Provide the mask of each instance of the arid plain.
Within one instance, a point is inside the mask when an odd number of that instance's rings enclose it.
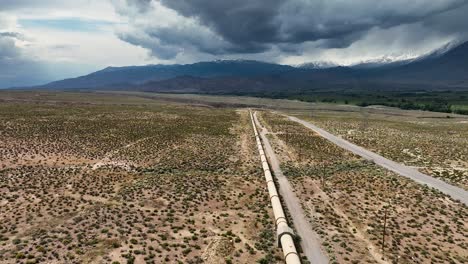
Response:
[[[211,97],[182,95],[82,93],[17,92],[0,92],[0,263],[283,263],[282,251],[277,248],[275,224],[257,151],[248,108],[256,109],[261,124],[269,131],[268,137],[281,163],[281,168],[293,187],[310,222],[311,228],[319,234],[322,249],[332,263],[466,263],[468,259],[468,208],[437,191],[395,174],[340,148],[308,129],[285,118],[281,113],[297,116],[361,146],[462,188],[467,189],[468,118],[462,116],[381,108],[366,108],[302,103],[293,101],[230,97]],[[386,221],[385,239],[383,228],[385,217]]]

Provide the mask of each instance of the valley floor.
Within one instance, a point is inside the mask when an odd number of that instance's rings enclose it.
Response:
[[[299,200],[309,225],[318,235],[319,245],[332,263],[468,263],[468,210],[466,206],[436,191],[370,163],[340,148],[308,129],[274,112],[281,112],[300,117],[366,148],[465,189],[467,181],[468,118],[451,115],[384,108],[364,108],[268,99],[179,95],[39,92],[2,91],[0,99],[0,263],[283,263],[283,254],[276,246],[274,220],[247,107],[269,108],[257,111],[259,121],[269,132],[267,136],[278,159],[279,165]]]
[[[338,147],[309,129],[281,115],[264,112],[260,118],[267,126],[275,149],[282,162],[281,166],[285,175],[293,185],[304,209],[308,214],[311,225],[322,238],[322,244],[326,249],[332,263],[463,263],[468,260],[467,247],[468,225],[465,220],[468,213],[467,207],[434,190],[382,168]],[[383,241],[384,218],[386,227],[385,236]]]
[[[247,110],[219,109],[123,98],[82,94],[71,100],[65,95],[57,100],[21,101],[14,100],[0,103],[0,263],[223,263],[282,262],[282,255],[275,245],[275,228],[263,177],[263,171],[257,162],[256,147]]]

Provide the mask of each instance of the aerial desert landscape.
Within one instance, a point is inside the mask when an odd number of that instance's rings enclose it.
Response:
[[[283,173],[288,179],[312,230],[318,235],[321,250],[331,263],[463,263],[467,262],[468,210],[466,205],[439,192],[384,169],[333,144],[309,129],[290,120],[276,109],[253,109],[232,107],[236,102],[218,108],[212,105],[215,97],[192,104],[185,97],[169,103],[168,98],[126,96],[110,94],[3,92],[0,96],[1,156],[1,248],[0,263],[237,263],[283,263],[283,257],[276,241],[275,221],[258,155],[249,112],[254,112],[258,119],[258,130],[264,129]],[[425,151],[418,163],[404,151],[381,152],[385,156],[412,166],[431,160],[437,165],[454,164],[466,171],[463,156],[468,142],[466,116],[454,116],[449,119],[439,114],[394,110],[408,118],[408,126],[391,134],[406,140]],[[347,138],[370,148],[378,138],[369,138],[359,134],[363,112],[347,112],[357,117],[337,124],[330,117],[338,108],[327,110],[298,110],[284,109],[284,113],[310,120],[340,135],[349,126],[356,136]],[[434,151],[412,139],[409,130],[415,125],[432,126],[435,130],[427,130],[425,137],[442,137],[440,126],[447,126],[450,121],[461,132],[449,131],[455,136],[432,147],[441,147],[456,139],[461,148],[450,150],[459,162],[432,155]],[[384,130],[393,124],[385,118],[378,119],[381,109],[367,109],[369,117],[366,124],[377,130]],[[465,173],[455,179],[448,174],[445,180],[464,186]],[[386,228],[384,241],[383,236],[384,215]],[[293,229],[295,219],[288,217]],[[325,106],[309,104],[319,109]]]
[[[102,102],[106,97],[87,96],[91,103],[81,99],[77,102],[60,102],[60,94],[55,102],[38,100],[33,102],[1,102],[1,156],[1,263],[80,263],[84,262],[139,263],[181,262],[192,263],[229,261],[247,263],[249,259],[269,261],[279,257],[275,246],[274,225],[268,205],[268,197],[264,190],[262,172],[257,162],[248,112],[244,110],[205,108],[140,100],[138,105],[117,96],[115,102]]]
[[[247,0],[225,1],[201,0],[0,0],[0,264],[463,264],[468,263],[468,26],[468,0],[381,0]]]

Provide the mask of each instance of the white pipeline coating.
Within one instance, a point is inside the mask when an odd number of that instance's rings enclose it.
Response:
[[[273,210],[277,232],[278,242],[282,248],[286,264],[300,264],[301,262],[295,246],[293,238],[294,234],[292,230],[288,225],[279,197],[268,163],[257,129],[252,113],[250,111],[250,115],[253,127],[257,145],[268,189],[270,199]]]
[[[283,251],[283,253],[285,257],[285,262],[288,264],[300,264],[301,262],[295,247],[293,239],[291,235],[289,234],[285,234],[281,236],[281,243]]]

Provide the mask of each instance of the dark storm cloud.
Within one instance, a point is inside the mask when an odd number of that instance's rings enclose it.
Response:
[[[453,34],[458,37],[462,41],[467,41],[468,39],[468,3],[462,7],[445,12],[434,16],[428,19],[423,21],[422,25],[433,30],[438,32],[441,34]]]
[[[445,1],[420,0],[406,1],[397,0],[387,1],[372,1],[366,0],[348,1],[322,0],[312,1],[289,0],[282,7],[279,18],[281,26],[278,31],[278,33],[283,41],[296,43],[299,42],[332,39],[331,43],[344,43],[341,45],[337,45],[347,47],[346,42],[351,43],[357,40],[356,36],[375,27],[384,28],[388,28],[404,24],[410,24],[420,21],[437,14],[459,7],[468,2],[463,0]]]
[[[222,36],[228,40],[239,44],[247,42],[262,43],[274,43],[279,42],[296,43],[326,39],[339,39],[331,43],[348,42],[356,39],[348,36],[377,27],[385,28],[403,24],[413,23],[433,15],[458,7],[467,2],[462,0],[444,1],[423,0],[403,1],[399,0],[387,1],[383,5],[380,1],[370,0],[340,1],[332,0],[251,0],[229,1],[195,0],[160,0],[164,5],[177,11],[184,16],[199,18],[204,24],[212,28]],[[346,46],[344,43],[336,46]]]
[[[192,27],[179,27],[158,27],[147,30],[146,32],[150,37],[159,39],[162,45],[177,45],[196,47],[202,52],[217,55],[228,53],[254,53],[263,51],[265,48],[263,44],[254,42],[250,43],[243,43],[243,45],[239,45],[237,43],[222,41],[214,35],[207,33],[197,32],[195,35]]]
[[[316,46],[319,48],[330,49],[341,49],[349,47],[351,44],[358,40],[362,38],[366,33],[365,31],[359,30],[360,31],[356,31],[345,34],[339,37],[327,38],[318,39],[318,42]]]
[[[141,33],[132,31],[133,32],[122,32],[117,34],[119,38],[131,44],[145,48],[149,50],[152,56],[157,57],[163,59],[169,59],[173,58],[180,52],[179,48],[163,45],[162,46],[158,38],[152,38],[145,33]]]
[[[202,23],[213,29],[227,40],[234,43],[242,45],[244,43],[250,46],[253,43],[268,43],[278,41],[278,30],[280,23],[275,19],[279,14],[280,8],[284,0],[255,1],[249,0],[227,1],[193,0],[189,1],[181,0],[161,0],[162,4],[177,11],[182,15],[188,17],[198,17]]]
[[[423,22],[441,14],[462,8],[468,1],[464,0],[449,0],[445,1],[423,0],[415,0],[411,1],[403,0],[384,1],[366,0],[345,1],[333,0],[248,0],[226,1],[198,0],[153,0],[174,11],[181,17],[194,20],[201,26],[206,27],[222,40],[213,46],[209,44],[210,39],[203,41],[204,34],[197,36],[198,32],[189,27],[185,28],[176,28],[161,26],[155,21],[154,25],[143,29],[150,38],[158,39],[157,45],[162,46],[167,45],[178,46],[182,50],[188,47],[197,49],[201,52],[212,54],[254,53],[265,52],[275,46],[284,51],[297,51],[301,43],[310,42],[317,42],[317,47],[324,48],[345,48],[364,37],[373,28],[389,28]],[[146,12],[154,7],[149,0],[124,0]],[[449,17],[441,24],[448,24],[454,20]],[[460,31],[467,30],[461,27]],[[134,38],[134,42],[139,42]]]

